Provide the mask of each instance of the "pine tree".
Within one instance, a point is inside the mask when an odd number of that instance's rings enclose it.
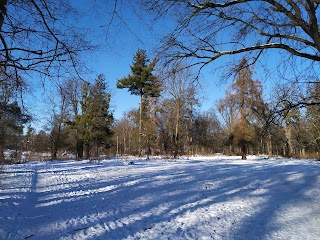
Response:
[[[29,115],[24,113],[22,108],[19,105],[17,101],[18,97],[23,93],[24,87],[24,83],[23,79],[19,76],[19,83],[12,73],[8,72],[3,72],[3,69],[0,69],[0,162],[4,160],[4,149],[10,145],[19,143],[18,137],[22,132],[24,124],[28,122],[31,118]]]
[[[82,100],[80,101],[81,109],[81,114],[76,117],[76,126],[78,131],[86,152],[86,158],[90,158],[92,148],[95,143],[97,147],[97,153],[98,155],[98,150],[101,145],[107,148],[110,146],[110,138],[112,135],[111,127],[113,123],[113,116],[110,110],[110,105],[111,95],[108,91],[104,75],[100,74],[96,79],[94,84],[84,83],[82,90]]]
[[[118,80],[117,84],[117,88],[124,89],[122,88],[127,88],[132,95],[136,95],[140,96],[140,114],[139,119],[140,117],[139,124],[139,155],[141,155],[141,143],[142,129],[143,115],[142,117],[143,111],[143,102],[144,98],[151,97],[158,97],[160,94],[160,84],[157,78],[153,73],[156,62],[155,58],[151,63],[148,58],[145,50],[139,49],[134,56],[132,65],[130,66],[132,74],[124,78]]]
[[[92,121],[92,137],[94,142],[97,146],[97,151],[100,145],[104,145],[106,148],[110,147],[110,138],[113,134],[111,130],[112,125],[114,120],[112,113],[110,111],[110,106],[111,94],[106,90],[108,90],[107,86],[105,82],[105,76],[101,73],[97,78],[95,83],[91,89],[90,99],[91,109],[93,114]],[[97,153],[98,156],[98,150]]]
[[[1,101],[0,102],[0,162],[4,161],[4,148],[8,146],[10,144],[16,142],[18,142],[18,138],[21,133],[22,135],[23,125],[26,123],[30,120],[30,116],[24,114],[16,101],[12,103],[5,103]]]

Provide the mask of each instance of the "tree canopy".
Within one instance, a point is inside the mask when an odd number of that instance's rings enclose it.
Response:
[[[319,52],[320,48],[319,13],[319,1],[315,1],[307,0],[303,1],[289,0],[236,0],[231,1],[223,0],[218,1],[204,0],[199,1],[191,0],[160,0],[156,1],[144,0],[144,4],[159,17],[169,17],[168,13],[174,13],[173,15],[177,17],[177,25],[174,31],[164,38],[161,53],[165,57],[171,60],[185,58],[194,58],[198,60],[193,63],[198,64],[202,67],[221,57],[228,55],[238,55],[247,54],[249,64],[255,63],[264,51],[272,49],[277,49],[288,53],[293,56],[318,62],[320,58]]]
[[[128,76],[118,80],[117,83],[117,87],[121,89],[127,88],[130,93],[134,95],[155,97],[159,96],[160,92],[160,85],[157,78],[153,73],[156,62],[155,58],[151,63],[146,53],[146,50],[138,49],[133,58],[133,62],[131,66],[130,66],[132,74],[129,74]]]
[[[262,97],[262,84],[258,81],[252,79],[252,70],[247,67],[243,67],[238,73],[234,83],[230,87],[226,93],[226,97],[220,101],[219,106],[220,110],[225,112],[225,108],[232,109],[230,117],[231,118],[230,127],[229,139],[231,144],[238,145],[241,149],[242,155],[242,159],[246,159],[246,156],[248,145],[253,144],[257,141],[256,137],[255,128],[256,123],[259,116],[263,112],[264,104]],[[246,65],[246,61],[247,60],[243,59],[241,65]]]

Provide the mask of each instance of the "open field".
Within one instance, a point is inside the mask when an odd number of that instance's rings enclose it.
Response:
[[[320,239],[320,163],[315,161],[280,159],[261,159],[254,157],[244,161],[236,157],[222,157],[180,159],[176,160],[156,159],[148,161],[134,158],[125,160],[120,159],[106,160],[100,162],[76,161],[33,162],[16,165],[6,165],[1,173],[0,200],[0,239],[305,239]]]

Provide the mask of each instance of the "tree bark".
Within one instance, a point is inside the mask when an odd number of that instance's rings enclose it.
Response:
[[[3,162],[5,162],[5,158],[3,149],[0,149],[0,163]]]
[[[116,140],[116,156],[119,156],[119,138],[117,135]]]
[[[86,155],[86,159],[89,160],[91,156],[90,152],[91,148],[90,143],[86,144],[85,145]]]
[[[57,155],[58,149],[57,143],[53,143],[52,151],[51,156],[51,160],[56,160],[57,159]]]
[[[124,137],[123,140],[123,154],[127,154],[127,150],[126,141],[126,137]]]
[[[96,155],[95,153],[96,157],[100,157],[99,151],[100,145],[98,142],[96,145]]]
[[[268,156],[271,157],[272,157],[273,153],[272,146],[272,140],[270,132],[268,135],[267,146],[268,144]]]
[[[76,143],[77,159],[82,159],[83,157],[83,149],[84,151],[83,142],[81,140],[77,139]]]
[[[287,151],[286,156],[288,157],[292,157],[293,155],[293,148],[292,137],[292,133],[291,126],[287,125],[286,124],[285,130],[285,134],[287,141]]]
[[[176,118],[176,123],[175,130],[174,143],[175,147],[174,152],[174,158],[176,158],[178,154],[178,149],[179,133],[179,127],[180,111],[180,106],[178,106]]]
[[[245,144],[242,144],[241,148],[242,156],[242,160],[246,160],[247,158],[246,156],[247,152],[246,154],[247,150],[247,149]]]
[[[142,100],[143,96],[144,95],[140,94],[140,105],[139,120],[139,157],[141,157],[142,149]]]

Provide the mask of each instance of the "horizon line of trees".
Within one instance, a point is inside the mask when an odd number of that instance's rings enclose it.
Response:
[[[272,96],[272,101],[268,102],[263,99],[263,86],[261,82],[253,79],[253,67],[249,67],[245,58],[239,64],[238,70],[232,83],[226,91],[225,96],[216,103],[214,107],[206,111],[201,111],[201,100],[196,81],[197,75],[183,65],[168,67],[163,77],[161,97],[149,97],[145,99],[145,103],[143,123],[144,129],[144,143],[145,151],[154,155],[171,155],[175,157],[182,155],[195,155],[200,154],[205,155],[218,153],[241,155],[244,160],[247,154],[261,154],[270,156],[303,157],[312,157],[319,158],[320,142],[320,119],[318,113],[319,105],[302,105],[303,101],[315,102],[319,100],[320,81],[311,81],[305,89],[299,89],[298,85],[279,85],[275,87]],[[112,154],[127,155],[134,154],[138,156],[136,140],[139,135],[138,109],[134,109],[124,114],[122,119],[118,120],[114,126],[113,147]]]
[[[0,140],[1,162],[5,159],[4,153],[6,149],[15,150],[12,159],[21,157],[23,151],[29,152],[26,158],[31,158],[32,153],[39,159],[39,153],[48,153],[44,157],[53,159],[70,157],[70,154],[78,159],[97,157],[101,155],[147,155],[171,155],[175,158],[181,155],[205,155],[218,153],[227,154],[240,154],[244,160],[247,154],[255,154],[308,157],[318,157],[320,148],[320,132],[319,105],[294,105],[303,99],[315,102],[319,100],[320,86],[318,81],[313,81],[304,89],[298,89],[294,86],[277,86],[271,102],[266,102],[263,98],[263,87],[261,82],[253,79],[253,67],[249,67],[245,58],[241,60],[233,82],[226,91],[225,97],[219,100],[214,107],[207,111],[201,111],[201,99],[196,75],[182,63],[169,66],[160,73],[155,74],[156,59],[149,60],[145,50],[139,49],[134,56],[130,74],[126,77],[118,80],[117,87],[121,89],[126,88],[131,93],[140,97],[139,108],[125,113],[121,119],[115,120],[110,107],[112,95],[105,78],[103,74],[98,75],[94,82],[90,83],[75,79],[69,79],[58,87],[59,100],[52,102],[51,117],[46,127],[37,133],[30,125],[24,135],[22,130],[31,118],[22,112],[15,98],[14,86],[1,84],[1,117]]]

